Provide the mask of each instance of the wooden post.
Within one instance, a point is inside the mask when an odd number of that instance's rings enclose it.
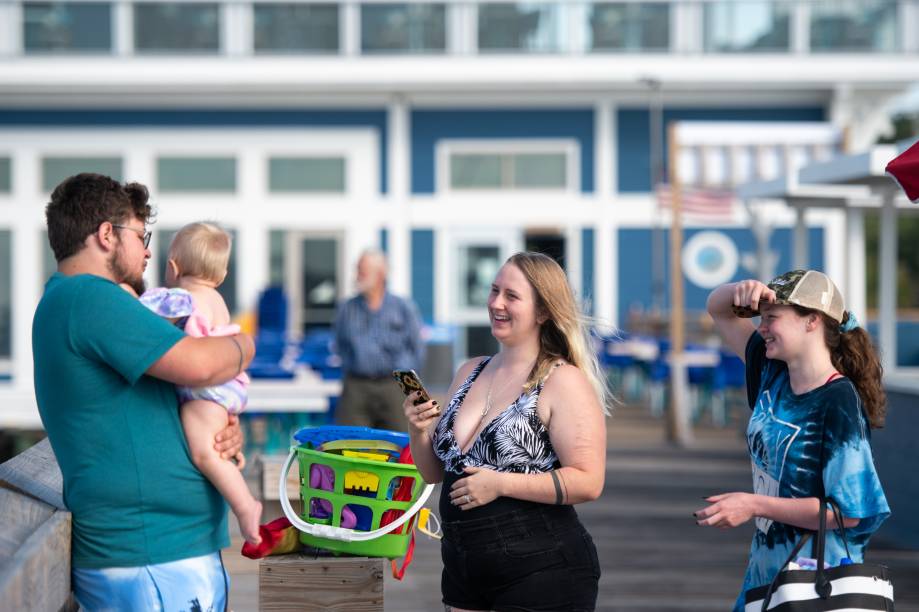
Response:
[[[61,473],[47,439],[0,465],[0,516],[4,517],[0,529],[0,610],[29,610],[53,612],[77,609],[71,594],[71,515],[63,507]]]
[[[684,359],[684,302],[682,266],[681,262],[683,241],[681,211],[682,198],[680,180],[678,172],[678,143],[675,124],[671,123],[668,127],[669,172],[671,192],[671,209],[672,217],[670,237],[670,275],[671,289],[670,312],[670,335],[671,341],[670,364],[670,409],[668,413],[668,440],[680,446],[687,446],[692,440],[687,402],[688,396],[688,385],[687,372]]]
[[[383,612],[384,605],[383,559],[360,557],[315,557],[311,555],[292,554],[266,557],[259,562],[259,610],[263,612],[276,611],[316,611]]]

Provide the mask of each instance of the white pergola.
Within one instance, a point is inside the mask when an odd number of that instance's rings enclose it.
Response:
[[[749,206],[761,200],[783,201],[794,210],[796,219],[793,248],[793,266],[802,269],[807,265],[808,240],[805,213],[810,208],[832,208],[845,211],[845,245],[844,276],[839,279],[850,310],[860,317],[866,317],[864,212],[872,209],[880,211],[880,249],[878,263],[879,282],[878,293],[878,348],[885,373],[896,374],[897,337],[896,333],[897,315],[896,303],[897,285],[897,227],[899,214],[919,213],[919,207],[909,202],[898,186],[885,172],[886,164],[913,143],[902,143],[895,145],[877,145],[862,153],[837,156],[828,160],[809,163],[795,170],[790,168],[780,177],[774,180],[750,182],[737,187],[737,196]]]

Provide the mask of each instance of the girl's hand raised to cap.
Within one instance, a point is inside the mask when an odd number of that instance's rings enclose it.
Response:
[[[733,305],[741,307],[749,307],[754,311],[758,311],[760,302],[774,303],[776,299],[776,293],[765,284],[755,279],[749,279],[735,283],[733,295]]]

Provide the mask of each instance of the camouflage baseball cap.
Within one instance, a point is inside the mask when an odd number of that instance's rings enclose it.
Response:
[[[769,282],[767,286],[776,293],[775,304],[795,305],[814,310],[824,313],[838,322],[842,323],[845,307],[843,298],[837,287],[829,277],[820,272],[812,270],[793,270],[780,275]],[[756,316],[760,313],[747,306],[734,308],[735,314],[740,317],[748,318]]]

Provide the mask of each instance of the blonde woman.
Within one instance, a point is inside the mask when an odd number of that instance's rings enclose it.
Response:
[[[600,572],[596,548],[571,506],[598,498],[604,485],[606,436],[604,415],[608,394],[565,274],[554,260],[538,253],[517,253],[502,266],[494,280],[487,304],[492,333],[501,346],[496,356],[474,358],[459,368],[450,389],[450,401],[443,415],[435,401],[414,406],[415,395],[408,396],[403,406],[409,427],[413,457],[426,483],[443,482],[439,510],[444,524],[442,594],[446,610],[594,610]]]

